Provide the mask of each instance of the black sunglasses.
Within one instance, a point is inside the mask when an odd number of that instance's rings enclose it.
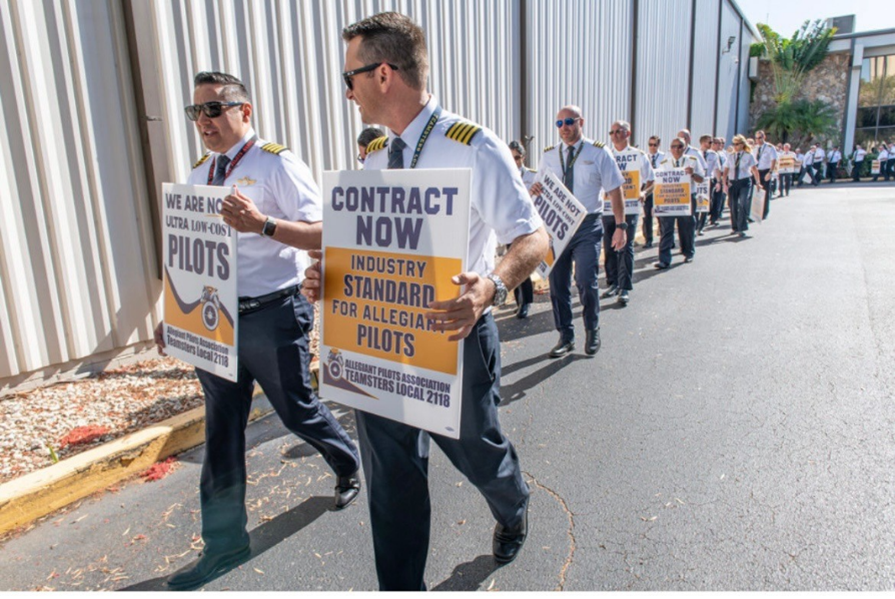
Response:
[[[572,126],[576,121],[580,120],[580,117],[576,118],[568,117],[568,118],[557,120],[555,124],[556,124],[557,128],[561,128],[564,125],[568,126]]]
[[[246,102],[226,102],[212,101],[206,103],[186,106],[184,110],[189,120],[194,121],[198,120],[200,114],[204,114],[209,118],[216,118],[221,116],[224,108],[243,105]]]
[[[673,149],[683,149],[684,147],[683,145],[677,144],[672,144],[670,147]]]
[[[626,131],[622,129],[615,129],[609,131],[609,135],[621,134],[622,133]]]
[[[379,62],[374,64],[370,64],[350,71],[343,72],[342,75],[344,82],[349,90],[353,90],[353,84],[352,77],[359,74],[372,71],[379,67],[383,62]],[[398,67],[390,63],[386,63],[393,71],[399,71]]]

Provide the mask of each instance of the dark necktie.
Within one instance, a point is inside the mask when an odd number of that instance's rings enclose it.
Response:
[[[569,146],[567,149],[567,154],[568,156],[566,164],[566,169],[563,175],[563,183],[571,193],[575,193],[573,188],[574,184],[573,160],[574,146]]]
[[[215,173],[212,182],[212,186],[222,186],[226,177],[227,170],[230,160],[226,155],[217,156]]]
[[[388,162],[388,169],[404,169],[404,162],[403,151],[407,144],[399,137],[396,137],[391,143],[389,147]]]
[[[657,165],[657,162],[658,154],[654,154],[651,156],[651,160],[652,168],[655,169]]]

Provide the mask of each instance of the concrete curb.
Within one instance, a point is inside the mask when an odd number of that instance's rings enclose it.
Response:
[[[204,405],[131,434],[0,485],[0,535],[55,511],[114,484],[144,471],[157,462],[204,443]],[[266,397],[257,388],[249,421],[257,420],[274,410]]]

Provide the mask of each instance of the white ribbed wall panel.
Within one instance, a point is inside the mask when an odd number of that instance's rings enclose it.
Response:
[[[489,127],[505,138],[519,129],[519,104],[512,51],[519,20],[517,0],[500,0],[478,3],[455,0],[441,2],[366,0],[320,2],[309,0],[221,0],[211,3],[200,0],[153,0],[160,41],[163,68],[158,81],[166,89],[166,120],[172,130],[172,167],[180,179],[184,179],[193,160],[203,152],[192,125],[183,116],[182,107],[191,101],[193,73],[203,70],[225,70],[245,81],[255,107],[255,125],[261,137],[287,145],[309,164],[317,177],[325,170],[355,168],[355,140],[363,127],[355,105],[345,100],[342,78],[345,46],[340,33],[344,26],[378,12],[396,10],[411,16],[425,29],[430,50],[430,89],[446,108]]]
[[[0,160],[0,211],[5,225],[0,230],[0,288],[3,306],[0,310],[0,379],[82,358],[151,337],[152,315],[160,289],[151,274],[155,268],[141,164],[138,134],[120,3],[112,0],[70,1],[0,0],[0,112],[0,142],[5,149]]]
[[[602,0],[598,2],[569,0],[530,0],[526,3],[528,87],[528,122],[523,133],[536,136],[530,147],[529,165],[533,168],[537,166],[544,147],[558,143],[559,138],[555,125],[556,112],[564,105],[576,104],[581,107],[585,121],[584,132],[586,137],[608,142],[608,130],[614,120],[630,120],[633,4],[631,0]]]
[[[662,138],[662,151],[667,151],[671,138],[688,122],[688,94],[690,59],[690,37],[692,0],[639,0],[639,14],[637,82],[637,115],[632,125],[635,131],[635,142],[646,149],[646,140],[651,135],[657,134]]]
[[[718,18],[721,2],[726,0],[697,0],[693,64],[693,79],[692,102],[690,117],[690,129],[696,146],[700,135],[715,135],[714,117],[716,92],[716,66],[720,50],[718,46]]]
[[[741,29],[741,19],[734,8],[727,0],[722,0],[721,48],[719,71],[717,87],[718,101],[717,126],[717,134],[725,137],[729,146],[736,131],[738,79],[741,68],[739,56]],[[736,38],[730,51],[726,51],[727,41],[732,37]],[[749,29],[743,28],[744,35]]]

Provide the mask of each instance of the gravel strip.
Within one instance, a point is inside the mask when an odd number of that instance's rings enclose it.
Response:
[[[202,405],[204,401],[193,367],[173,358],[168,357],[139,362],[72,383],[64,383],[9,396],[0,400],[0,484],[53,464],[53,453],[61,460]],[[63,446],[64,440],[79,437],[81,431],[102,430],[101,426],[109,431],[96,438],[80,444]]]

